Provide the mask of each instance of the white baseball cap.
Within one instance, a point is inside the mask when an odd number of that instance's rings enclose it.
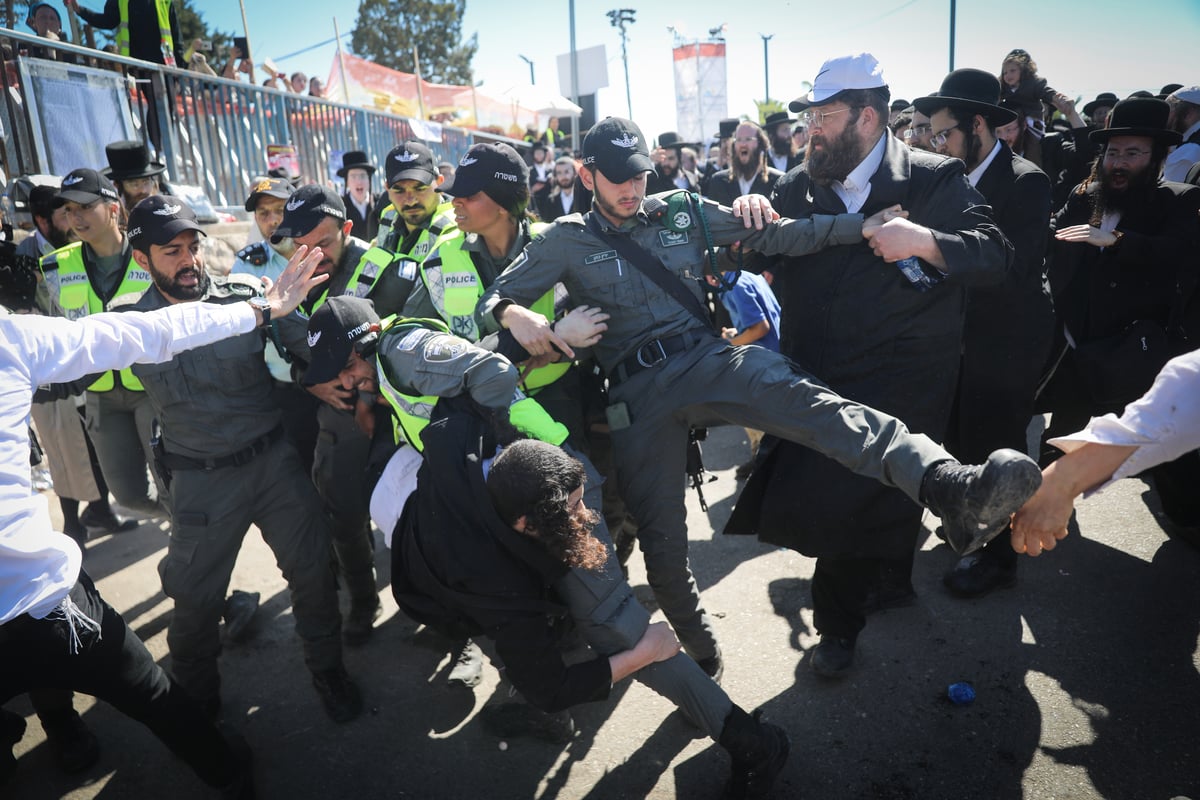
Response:
[[[864,52],[831,58],[823,63],[814,81],[810,92],[790,102],[788,108],[794,112],[799,112],[810,106],[825,104],[835,99],[837,95],[848,90],[880,88],[887,87],[880,64],[873,55]]]
[[[1200,105],[1200,86],[1192,86],[1183,88],[1176,90],[1168,96],[1167,100],[1174,99],[1194,104]]]

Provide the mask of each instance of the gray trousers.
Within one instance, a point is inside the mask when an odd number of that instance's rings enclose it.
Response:
[[[374,557],[374,543],[371,535],[366,477],[371,441],[358,427],[352,415],[341,412],[323,403],[317,411],[319,429],[314,457],[312,479],[330,517],[333,546],[347,591],[355,607],[372,608],[378,605]]]
[[[86,392],[87,429],[92,439],[103,475],[113,496],[120,505],[139,515],[158,516],[164,511],[154,482],[150,479],[147,467],[154,462],[150,444],[154,411],[145,392],[132,392],[118,385],[108,392]]]
[[[609,534],[602,518],[593,532],[607,547],[610,556],[600,570],[571,569],[553,586],[567,605],[581,635],[597,654],[607,656],[634,647],[646,631],[651,616],[638,601],[622,572]],[[649,665],[635,673],[636,679],[675,704],[699,727],[714,740],[718,739],[733,704],[727,694],[686,654],[680,653],[667,660]],[[567,447],[563,447],[584,464],[587,474],[584,502],[591,510],[601,510],[602,479],[587,458]]]
[[[231,573],[247,529],[257,524],[289,587],[297,635],[302,639],[306,665],[314,672],[339,667],[342,663],[340,631],[341,622],[331,562],[329,526],[321,503],[291,443],[281,439],[246,465],[211,470],[175,470],[171,486],[171,533],[167,553],[159,567],[164,593],[176,602],[167,637],[174,677],[198,700],[209,705],[219,700],[219,676],[217,659],[221,649],[219,628]]]
[[[645,558],[648,579],[660,605],[688,653],[699,661],[717,653],[716,639],[701,602],[688,562],[686,516],[684,501],[687,434],[690,427],[734,424],[755,428],[814,449],[855,472],[899,489],[918,501],[922,478],[931,465],[953,457],[925,435],[911,433],[900,420],[842,397],[780,355],[755,345],[732,347],[714,337],[624,381],[610,391],[611,402],[627,404],[631,427],[613,431],[615,458],[622,492],[639,526],[638,539]]]

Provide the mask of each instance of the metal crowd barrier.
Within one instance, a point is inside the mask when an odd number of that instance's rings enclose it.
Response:
[[[455,163],[477,139],[514,141],[313,97],[144,62],[0,28],[0,47],[4,48],[5,69],[0,72],[0,86],[4,93],[0,114],[4,144],[0,152],[7,178],[36,173],[63,174],[77,167],[106,168],[104,144],[121,139],[145,139],[166,163],[169,182],[199,185],[217,206],[240,206],[251,180],[268,170],[267,145],[294,145],[305,178],[322,182],[329,176],[331,153],[359,149],[379,165],[396,144],[417,134],[439,158]]]

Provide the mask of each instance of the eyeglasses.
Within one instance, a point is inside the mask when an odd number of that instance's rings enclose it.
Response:
[[[800,120],[810,127],[823,127],[825,120],[830,117],[850,110],[860,108],[856,106],[847,106],[847,107],[827,112],[808,110],[800,113]]]
[[[909,129],[905,130],[903,135],[905,139],[911,139],[929,134],[932,130],[931,125],[924,124],[911,127]]]
[[[932,135],[930,139],[930,143],[932,147],[937,148],[944,145],[953,131],[959,129],[960,125],[956,125]]]
[[[1108,149],[1104,151],[1104,160],[1113,162],[1120,161],[1125,161],[1127,162],[1136,161],[1145,156],[1149,155],[1151,151],[1136,149],[1128,149],[1122,150]]]

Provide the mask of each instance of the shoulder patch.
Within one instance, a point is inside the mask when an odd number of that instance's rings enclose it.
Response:
[[[243,273],[232,273],[227,276],[213,278],[212,282],[214,293],[218,290],[222,296],[250,297],[262,295],[263,291],[263,284],[258,277]]]
[[[117,311],[134,306],[139,302],[144,295],[146,291],[139,291],[137,292],[130,292],[114,297],[107,305],[107,310],[112,311]]]
[[[270,255],[268,251],[269,246],[266,242],[260,241],[246,246],[236,253],[237,258],[254,266],[263,266],[269,261]]]

